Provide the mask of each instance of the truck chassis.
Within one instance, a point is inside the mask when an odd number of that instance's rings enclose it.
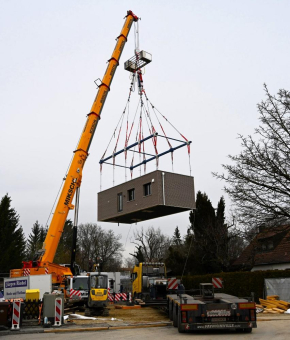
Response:
[[[197,296],[192,296],[187,294],[173,295],[167,295],[167,306],[169,317],[173,322],[173,326],[178,328],[179,333],[183,333],[187,331],[214,330],[220,329],[221,330],[230,329],[247,333],[251,333],[252,329],[257,327],[256,320],[256,312],[255,303],[253,302],[230,295],[221,293],[217,293],[211,298],[205,298],[201,295]]]

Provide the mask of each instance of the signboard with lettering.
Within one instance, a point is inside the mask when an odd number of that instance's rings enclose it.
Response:
[[[25,300],[26,296],[26,289],[39,289],[40,293],[40,299],[43,299],[43,294],[47,292],[47,293],[51,293],[52,289],[52,277],[51,273],[46,275],[31,275],[22,277],[12,278],[4,278],[4,299],[12,299],[21,298]]]
[[[7,299],[11,299],[20,298],[25,299],[26,294],[26,290],[27,290],[29,286],[28,277],[21,277],[17,278],[4,278],[4,298]]]

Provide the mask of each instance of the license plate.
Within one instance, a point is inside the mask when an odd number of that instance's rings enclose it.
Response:
[[[214,322],[226,322],[226,318],[212,318],[211,321]]]
[[[229,316],[231,315],[231,311],[229,310],[208,310],[207,312],[207,316],[210,317],[220,317]]]

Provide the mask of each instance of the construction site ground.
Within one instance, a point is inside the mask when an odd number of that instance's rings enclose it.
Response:
[[[21,336],[22,339],[34,339],[34,337],[29,337],[29,334],[38,333],[39,338],[48,339],[57,333],[65,335],[59,338],[65,339],[69,332],[94,332],[98,331],[98,337],[100,337],[100,332],[108,334],[109,329],[120,332],[124,334],[131,329],[145,328],[138,333],[144,335],[144,339],[150,338],[150,334],[149,327],[152,331],[152,334],[164,334],[167,339],[166,333],[170,337],[174,335],[181,336],[163,311],[156,308],[148,307],[143,307],[139,309],[115,309],[113,304],[110,307],[110,315],[107,317],[99,317],[95,320],[77,320],[73,319],[60,327],[44,328],[38,325],[36,321],[25,321],[20,330],[16,331],[7,330],[0,331],[0,336],[13,337],[16,335]],[[218,339],[217,335],[230,336],[230,338],[234,336],[241,339],[255,339],[258,334],[265,339],[269,339],[275,336],[275,340],[282,339],[290,339],[290,329],[289,324],[290,318],[290,314],[258,314],[258,328],[253,330],[253,334],[242,334],[230,332],[216,331],[204,333],[200,333],[201,337],[209,334]],[[80,315],[84,315],[81,311],[76,313]],[[209,340],[212,337],[204,337]],[[90,337],[89,333],[86,337]]]
[[[96,316],[97,320],[73,320],[74,323],[79,325],[84,324],[102,324],[108,322],[115,325],[129,324],[136,324],[152,322],[170,322],[165,312],[159,309],[150,307],[142,307],[138,309],[116,309],[114,305],[110,305],[109,308],[110,309],[108,317],[97,317]],[[84,315],[84,313],[78,312],[76,313],[79,314]]]

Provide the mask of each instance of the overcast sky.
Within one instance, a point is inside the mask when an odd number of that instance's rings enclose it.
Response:
[[[263,83],[267,84],[271,93],[276,94],[280,88],[290,89],[289,65],[289,23],[290,1],[247,1],[187,0],[145,1],[89,1],[62,1],[0,0],[0,146],[0,198],[7,193],[12,197],[12,205],[20,215],[20,221],[27,236],[36,220],[45,225],[59,188],[96,93],[95,79],[102,78],[115,44],[115,39],[120,33],[127,10],[131,10],[140,17],[140,49],[153,54],[153,62],[145,68],[144,85],[150,99],[159,110],[192,142],[191,153],[191,163],[196,189],[207,193],[215,207],[223,192],[223,184],[212,177],[211,171],[222,172],[221,164],[228,162],[227,155],[240,153],[238,134],[251,135],[258,123],[257,103],[264,99]],[[100,188],[99,161],[111,136],[126,102],[129,85],[129,73],[123,69],[123,63],[134,54],[134,35],[132,29],[103,110],[83,173],[79,219],[80,223],[97,222],[97,193]],[[163,232],[171,236],[177,225],[184,236],[189,223],[188,212],[132,225],[100,223],[100,225],[122,235],[122,241],[126,246],[125,258],[135,248],[130,242],[133,236],[133,231],[143,226],[161,227]],[[174,170],[179,173],[189,174],[188,160],[185,148],[175,157]],[[103,173],[103,189],[112,186],[112,167],[106,166]],[[170,156],[160,163],[163,170],[171,171]],[[124,180],[124,171],[115,175],[119,184]],[[226,197],[227,210],[231,204]]]

